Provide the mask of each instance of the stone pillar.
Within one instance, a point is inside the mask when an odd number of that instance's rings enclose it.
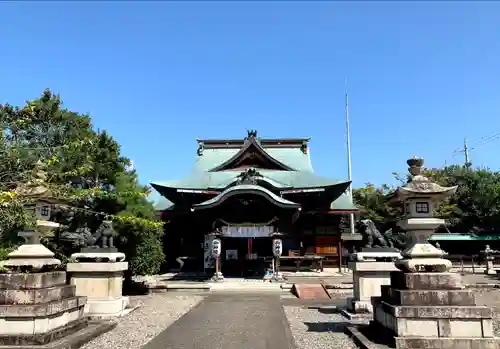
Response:
[[[87,328],[87,320],[83,317],[86,298],[75,295],[75,287],[66,284],[66,271],[55,271],[56,267],[60,265],[60,261],[54,258],[54,253],[39,243],[39,237],[37,232],[24,232],[19,235],[25,237],[28,241],[10,254],[8,260],[1,263],[2,273],[0,273],[0,347],[7,348],[20,346],[33,348],[38,345],[45,344]]]
[[[412,237],[412,242],[403,253],[404,259],[395,263],[399,270],[391,272],[389,285],[381,286],[381,297],[373,297],[374,318],[371,324],[376,332],[386,338],[394,338],[396,349],[419,349],[498,348],[499,342],[494,336],[492,322],[492,310],[488,307],[476,305],[474,291],[465,289],[460,275],[450,272],[451,262],[443,258],[444,252],[429,244],[426,240],[440,224],[445,222],[435,217],[433,208],[439,200],[454,193],[457,187],[445,188],[433,182],[421,174],[423,159],[415,158],[408,160],[412,177],[408,183],[393,194],[393,198],[402,201],[405,205],[406,217],[397,223]]]
[[[96,248],[94,252],[82,252],[73,254],[71,257],[72,262],[67,264],[67,271],[70,275],[71,279],[71,283],[76,289],[76,295],[87,297],[87,304],[85,308],[85,314],[92,318],[110,318],[122,316],[128,313],[131,309],[127,308],[129,304],[129,298],[122,295],[123,278],[123,274],[128,268],[128,262],[124,262],[125,254],[117,252],[114,248],[108,249],[100,248]]]
[[[381,295],[381,286],[390,284],[390,272],[397,270],[392,259],[402,258],[399,252],[380,252],[378,257],[373,256],[374,252],[368,252],[370,258],[365,259],[365,254],[361,252],[352,255],[355,260],[348,263],[349,268],[353,273],[353,279],[354,297],[348,299],[347,306],[347,311],[342,313],[349,318],[357,314],[371,314],[373,311],[371,300],[372,297],[377,297]]]

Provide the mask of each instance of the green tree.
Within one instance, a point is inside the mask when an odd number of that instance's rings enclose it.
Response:
[[[22,209],[25,199],[16,195],[16,188],[29,181],[37,162],[42,162],[47,168],[48,177],[47,184],[59,197],[67,200],[67,205],[60,206],[51,218],[63,224],[71,231],[76,231],[85,224],[95,230],[104,218],[114,220],[116,229],[120,234],[120,247],[133,255],[128,257],[132,265],[144,265],[132,259],[142,257],[131,244],[142,244],[153,243],[159,246],[148,246],[144,248],[156,251],[161,250],[162,223],[155,219],[152,205],[146,199],[150,189],[139,184],[135,172],[126,172],[126,166],[131,162],[120,154],[120,145],[105,131],[97,131],[93,130],[90,116],[65,109],[59,96],[45,90],[39,99],[26,102],[25,106],[0,105],[0,124],[2,128],[0,139],[0,151],[3,155],[0,159],[0,230],[3,246],[8,248],[12,245],[8,243],[15,234],[30,222],[30,218]],[[160,262],[151,263],[148,272],[158,272]],[[162,253],[157,253],[154,258],[158,260],[164,257]],[[55,244],[60,243],[56,235]]]
[[[357,188],[353,189],[353,199],[356,205],[362,209],[357,219],[370,219],[379,226],[385,226],[388,221],[393,221],[400,214],[401,210],[400,205],[389,202],[387,195],[392,191],[392,188],[385,184],[378,188],[368,182],[363,188]]]
[[[442,185],[447,186],[458,186],[456,194],[440,206],[438,211],[440,215],[449,221],[449,229],[458,232],[470,232],[494,234],[500,233],[499,229],[500,225],[500,173],[486,168],[473,168],[466,166],[455,166],[457,165],[436,169],[426,170],[426,175]]]

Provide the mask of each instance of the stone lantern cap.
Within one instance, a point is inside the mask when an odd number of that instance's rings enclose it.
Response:
[[[400,201],[404,201],[411,198],[420,198],[427,197],[434,200],[440,200],[450,196],[456,192],[457,186],[449,187],[444,187],[432,181],[422,174],[424,159],[415,156],[407,160],[409,168],[408,170],[411,176],[408,182],[404,185],[398,188],[391,196],[391,200]]]

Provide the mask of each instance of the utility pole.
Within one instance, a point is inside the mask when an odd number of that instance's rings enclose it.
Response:
[[[346,128],[346,132],[347,154],[347,163],[348,179],[351,183],[349,186],[349,193],[352,200],[352,184],[351,163],[351,158],[350,135],[349,112],[348,102],[347,81],[347,77],[345,80],[345,108]],[[350,212],[349,217],[350,233],[355,234],[354,218],[354,214]]]
[[[465,162],[465,166],[470,166],[469,150],[466,137],[465,139],[464,137],[464,148]]]
[[[465,160],[465,164],[463,164],[467,167],[470,167],[471,165],[469,153],[470,148],[469,150],[467,139],[465,137],[464,139],[464,143],[463,148],[456,149],[454,152],[454,156],[455,155],[459,153],[464,153]]]

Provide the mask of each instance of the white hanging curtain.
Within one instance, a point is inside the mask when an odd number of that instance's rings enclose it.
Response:
[[[274,231],[274,226],[223,226],[221,229],[223,236],[232,237],[252,238],[261,237],[269,237]]]

